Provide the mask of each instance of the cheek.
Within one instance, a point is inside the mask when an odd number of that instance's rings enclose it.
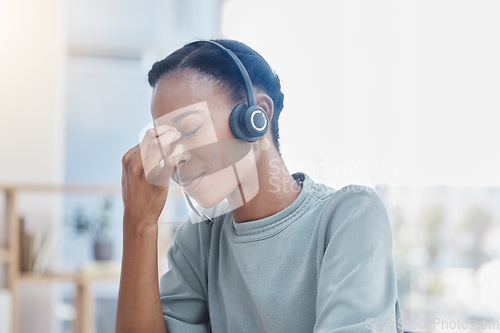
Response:
[[[201,139],[205,141],[205,144],[213,143],[217,141],[218,141],[217,132],[217,128],[211,121],[207,121],[203,126],[202,128],[202,132],[200,134]]]
[[[202,186],[198,187],[198,191],[194,196],[199,204],[206,208],[212,207],[219,203],[226,198],[230,197],[231,200],[232,210],[243,205],[244,201],[248,202],[256,196],[259,190],[259,182],[255,159],[252,149],[248,154],[233,166],[225,168],[206,176],[203,181]]]
[[[230,129],[229,124],[229,115],[226,117],[218,117],[212,120],[213,127],[218,141],[221,141],[225,139],[234,138]]]
[[[186,139],[183,143],[186,152],[188,152],[191,158],[191,164],[196,168],[206,172],[209,174],[211,174],[225,168],[225,164],[222,157],[220,144],[217,140],[207,144],[207,139],[200,134],[197,138],[191,138],[189,144]]]

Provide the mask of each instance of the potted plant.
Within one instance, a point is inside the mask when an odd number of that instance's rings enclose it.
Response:
[[[112,203],[111,198],[107,197],[104,201],[101,211],[98,217],[94,218],[89,218],[82,208],[78,207],[75,212],[73,223],[74,230],[77,234],[82,235],[88,234],[92,237],[93,243],[94,259],[98,261],[103,261],[110,260],[112,256],[112,252],[113,244],[109,234],[111,225],[110,222]]]

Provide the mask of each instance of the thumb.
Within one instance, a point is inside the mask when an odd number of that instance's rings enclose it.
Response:
[[[170,167],[176,167],[182,158],[183,152],[184,152],[184,148],[182,144],[178,144],[172,152],[170,157],[169,157],[167,161]]]

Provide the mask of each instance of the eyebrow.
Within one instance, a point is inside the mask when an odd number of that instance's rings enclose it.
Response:
[[[173,120],[174,123],[176,123],[180,120],[192,114],[200,113],[203,111],[193,110],[192,111],[188,111],[183,113],[183,114],[176,116]]]

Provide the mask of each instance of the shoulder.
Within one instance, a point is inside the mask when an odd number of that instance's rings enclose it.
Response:
[[[327,242],[336,237],[356,237],[359,242],[366,238],[381,237],[388,241],[392,238],[389,219],[386,208],[381,198],[373,188],[362,185],[348,185],[333,193],[329,198],[324,207],[321,217],[320,222],[323,228]]]
[[[374,214],[385,213],[385,206],[382,200],[376,191],[376,190],[370,187],[362,185],[348,185],[335,192],[331,195],[325,208],[334,211],[338,214],[348,212],[352,213],[355,212],[362,212],[367,210]]]

